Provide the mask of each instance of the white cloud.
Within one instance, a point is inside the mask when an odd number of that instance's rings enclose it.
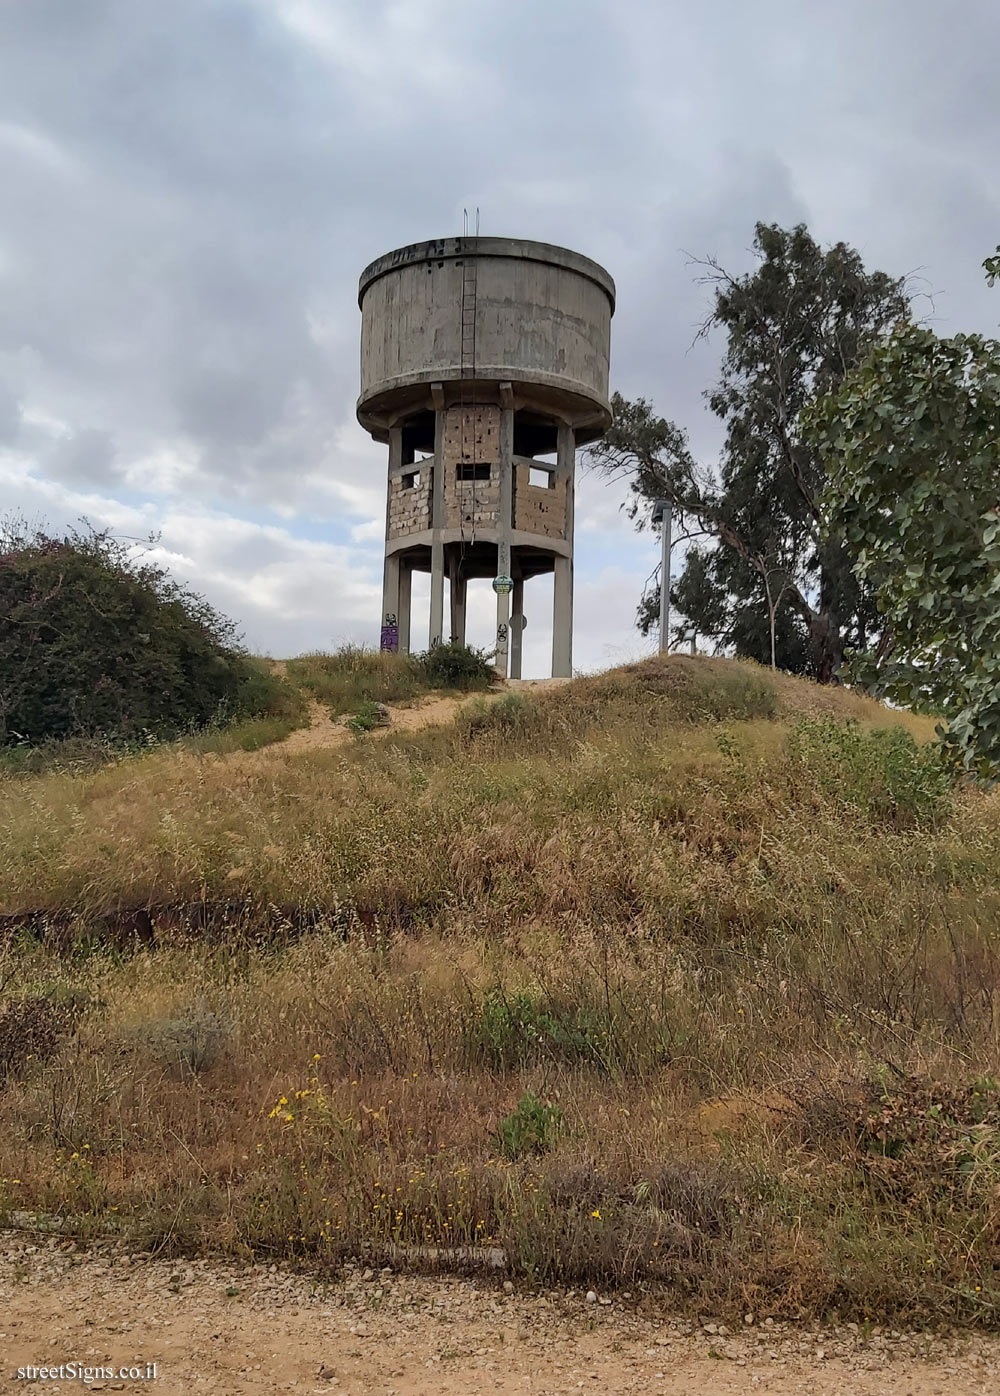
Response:
[[[1000,105],[992,67],[1000,39],[1000,12],[990,0],[965,0],[960,19],[934,0],[850,0],[826,10],[790,0],[722,0],[708,9],[659,0],[513,0],[501,7],[450,0],[180,0],[34,0],[0,6],[0,171],[6,204],[0,251],[0,474],[6,505],[60,523],[84,514],[134,537],[160,530],[165,558],[239,621],[254,644],[280,652],[377,635],[386,453],[356,425],[359,270],[389,247],[460,230],[462,206],[481,206],[483,231],[566,243],[605,262],[619,286],[613,334],[613,384],[685,424],[697,453],[716,451],[720,434],[701,397],[718,367],[719,343],[692,342],[708,305],[684,254],[716,253],[738,269],[748,265],[754,220],[807,221],[820,239],[852,241],[872,264],[897,273],[919,267],[935,296],[936,329],[995,329],[1000,302],[986,290],[979,264],[1000,238],[1000,198],[992,178]],[[656,562],[656,539],[637,535],[618,507],[623,490],[581,473],[578,491],[576,658],[586,668],[642,644],[631,627],[639,592]],[[533,582],[524,650],[535,673],[548,666],[550,583]],[[470,603],[474,633],[486,644],[494,630],[488,588]],[[414,605],[427,610],[421,578]]]
[[[35,165],[61,175],[80,173],[78,165],[65,150],[43,132],[11,121],[0,121],[0,148]]]

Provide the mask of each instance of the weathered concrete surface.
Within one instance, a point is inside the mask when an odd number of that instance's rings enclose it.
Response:
[[[460,238],[414,244],[377,258],[361,276],[362,344],[358,421],[389,448],[382,634],[385,648],[409,649],[412,570],[431,572],[429,642],[444,640],[445,578],[451,589],[449,636],[464,638],[467,580],[511,576],[517,597],[500,588],[496,605],[496,671],[520,674],[525,580],[554,572],[552,672],[559,677],[572,674],[574,484],[576,448],[600,435],[612,421],[608,398],[611,319],[615,302],[615,285],[605,269],[578,253],[544,243],[500,238]],[[532,476],[537,461],[545,467],[544,481]]]
[[[558,406],[572,414],[579,442],[598,436],[611,421],[608,399],[611,318],[614,310],[614,284],[607,272],[589,259],[567,249],[517,239],[471,238],[441,240],[413,245],[379,258],[362,274],[359,296],[362,318],[360,422],[375,434],[386,431],[401,391],[439,382],[483,383],[511,382],[543,410]],[[463,346],[463,279],[470,258],[476,262],[474,373],[469,373],[468,332]]]

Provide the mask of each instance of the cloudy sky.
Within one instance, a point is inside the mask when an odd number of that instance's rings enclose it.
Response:
[[[1000,240],[1000,7],[995,0],[717,0],[705,6],[668,0],[21,0],[0,0],[0,510],[59,525],[84,517],[130,538],[159,534],[158,555],[241,625],[250,646],[280,656],[378,637],[385,457],[354,421],[358,371],[357,275],[370,259],[400,244],[462,232],[462,208],[480,206],[483,232],[566,244],[603,262],[619,285],[613,333],[613,387],[646,397],[689,429],[697,451],[711,457],[718,438],[700,395],[712,379],[722,345],[691,343],[707,305],[685,253],[714,253],[735,269],[747,268],[754,221],[805,222],[820,240],[855,243],[870,266],[917,275],[934,328],[996,330],[1000,293],[986,290],[979,264]],[[584,477],[578,498],[576,664],[591,669],[645,649],[632,624],[637,595],[656,562],[656,540],[636,535],[620,511],[621,491]],[[525,672],[542,673],[548,661],[550,588],[538,581],[528,589]],[[492,636],[487,584],[470,594],[474,642]]]

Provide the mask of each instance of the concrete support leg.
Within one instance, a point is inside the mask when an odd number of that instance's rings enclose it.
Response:
[[[380,645],[380,650],[397,651],[398,641],[400,563],[398,554],[391,554],[387,551],[384,561]],[[389,435],[389,451],[386,504],[386,546],[388,550],[390,533],[390,517],[393,483],[399,471],[402,455],[402,434],[400,428],[391,428]]]
[[[573,579],[573,564],[570,558],[557,556],[555,560],[553,598],[553,632],[552,677],[572,677]]]
[[[441,643],[444,637],[444,545],[443,540],[444,512],[444,453],[443,448],[445,411],[442,403],[435,412],[435,448],[432,468],[431,517],[432,534],[431,547],[431,576],[429,641],[431,646]]]
[[[499,499],[497,531],[497,576],[509,578],[512,570],[511,537],[513,525],[513,435],[514,419],[512,386],[501,382],[500,391],[502,404],[498,448]],[[510,643],[510,592],[501,589],[497,594],[496,649],[495,669],[499,676],[506,679],[508,671],[508,658]]]
[[[506,592],[498,592],[496,598],[496,657],[493,665],[499,677],[506,679],[508,671],[508,656],[510,641],[510,594]],[[499,563],[497,575],[503,575]]]
[[[443,641],[444,591],[444,556],[443,541],[432,541],[429,636],[429,642],[432,647]]]
[[[379,649],[394,652],[398,647],[398,627],[399,605],[400,566],[398,554],[389,554],[385,556],[384,565],[381,632]]]
[[[523,625],[524,621],[523,609],[524,583],[523,577],[515,577],[512,598],[510,661],[510,678],[519,680],[522,676]]]
[[[407,655],[410,651],[412,572],[412,568],[406,561],[401,561],[399,578],[398,631],[398,652]]]
[[[552,673],[554,677],[572,677],[573,573],[572,554],[574,531],[575,495],[575,465],[576,445],[574,428],[564,424],[559,426],[557,436],[557,468],[566,481],[566,538],[570,546],[570,557],[555,557],[553,609],[553,648]]]
[[[467,580],[460,572],[457,564],[452,566],[449,576],[450,588],[451,638],[454,644],[466,645]]]

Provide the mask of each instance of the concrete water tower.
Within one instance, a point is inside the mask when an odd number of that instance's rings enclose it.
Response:
[[[466,588],[469,578],[492,578],[497,597],[496,670],[520,678],[524,583],[542,573],[554,572],[552,674],[569,677],[572,665],[574,488],[576,449],[600,436],[612,422],[608,394],[611,319],[615,301],[615,285],[605,269],[578,253],[544,243],[492,237],[463,237],[419,243],[393,251],[370,264],[360,278],[359,298],[362,316],[360,423],[389,448],[382,628],[382,648],[409,651],[412,571],[430,571],[430,640],[465,639]],[[444,626],[444,578],[450,585],[450,630]]]

